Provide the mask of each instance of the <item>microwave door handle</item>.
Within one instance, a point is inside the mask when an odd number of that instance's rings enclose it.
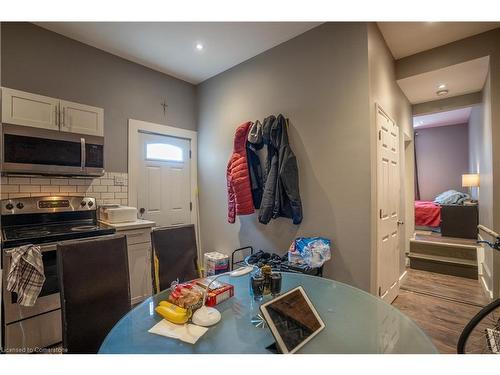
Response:
[[[85,169],[86,161],[86,151],[85,142],[85,138],[82,138],[80,139],[81,143],[81,169],[82,171]]]

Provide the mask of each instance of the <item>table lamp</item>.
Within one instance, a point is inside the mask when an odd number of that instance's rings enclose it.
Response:
[[[468,187],[469,189],[469,194],[472,198],[472,190],[471,192],[472,187],[479,187],[480,185],[480,181],[479,174],[463,174],[462,177],[462,187]]]
[[[230,277],[238,277],[243,276],[251,272],[254,268],[254,266],[246,266],[233,271],[229,272],[222,273],[213,277],[207,286],[206,290],[204,291],[202,307],[195,311],[192,317],[192,322],[196,325],[202,326],[206,327],[211,326],[219,322],[221,318],[220,312],[216,309],[205,305],[208,293],[210,289],[210,285],[216,280],[222,276],[227,275]]]

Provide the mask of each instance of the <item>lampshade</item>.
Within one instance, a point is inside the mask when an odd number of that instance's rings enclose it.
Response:
[[[462,187],[478,187],[479,185],[479,174],[463,174],[462,177]]]

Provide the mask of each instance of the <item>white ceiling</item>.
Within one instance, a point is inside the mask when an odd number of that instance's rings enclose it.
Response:
[[[437,100],[449,97],[451,97],[481,91],[485,82],[489,67],[489,57],[483,57],[440,69],[409,77],[396,81],[412,105],[413,104]],[[436,93],[441,84],[445,85],[449,92],[446,96],[438,96]]]
[[[468,123],[470,116],[472,107],[467,107],[448,111],[418,116],[413,117],[413,125],[415,129],[418,129],[434,127],[454,125]]]
[[[395,59],[399,59],[411,55],[477,34],[496,28],[500,27],[500,22],[379,22],[378,25]]]
[[[242,22],[238,23],[210,22],[190,23],[186,22],[40,22],[37,25],[129,60],[195,84],[199,83],[265,51],[298,35],[320,24],[311,22]],[[205,48],[198,52],[195,47],[197,43],[202,43]]]

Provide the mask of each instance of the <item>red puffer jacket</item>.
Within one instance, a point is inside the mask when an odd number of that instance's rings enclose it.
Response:
[[[229,161],[227,168],[228,207],[228,223],[235,223],[235,215],[248,215],[254,213],[254,207],[252,197],[250,179],[247,161],[246,142],[249,130],[252,123],[248,122],[239,126],[236,131],[234,141],[234,146],[233,153]]]

